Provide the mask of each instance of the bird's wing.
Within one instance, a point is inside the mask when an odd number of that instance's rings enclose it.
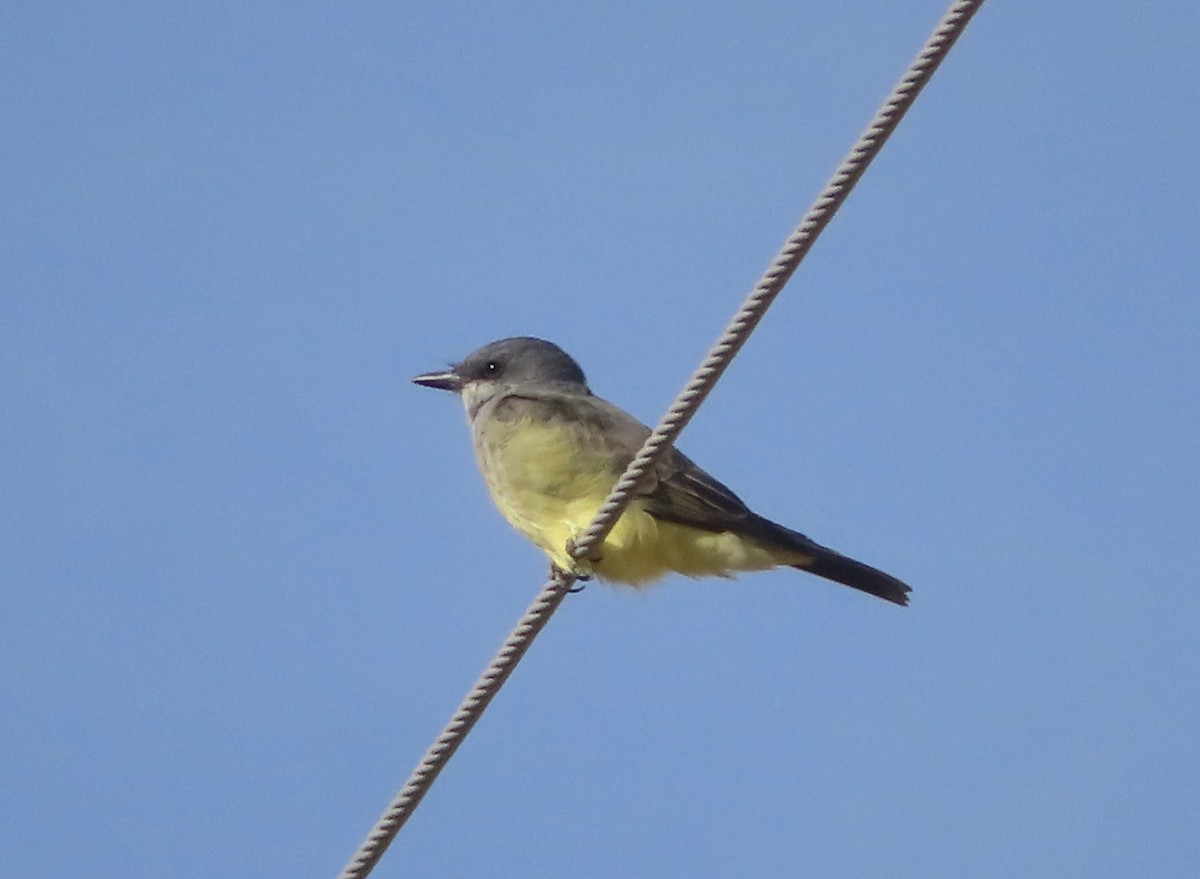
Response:
[[[656,481],[642,490],[647,512],[659,519],[715,532],[742,530],[752,515],[743,501],[726,486],[676,450],[671,449],[655,470]]]

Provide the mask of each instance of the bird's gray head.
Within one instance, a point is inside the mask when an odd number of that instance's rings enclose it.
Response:
[[[446,371],[425,373],[412,380],[422,386],[452,391],[461,394],[472,417],[481,405],[503,389],[528,386],[586,394],[590,393],[583,370],[568,354],[551,342],[531,337],[514,337],[491,343],[475,351]]]

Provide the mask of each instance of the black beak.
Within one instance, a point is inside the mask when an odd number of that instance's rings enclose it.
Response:
[[[462,387],[462,381],[454,371],[446,371],[425,373],[415,377],[411,380],[420,386],[456,392],[460,391]]]

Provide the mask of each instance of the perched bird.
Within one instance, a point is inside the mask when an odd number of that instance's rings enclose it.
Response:
[[[412,380],[419,385],[456,392],[462,399],[469,419],[477,461],[494,503],[510,523],[546,553],[554,566],[575,575],[635,585],[657,580],[672,570],[692,577],[730,577],[735,572],[790,566],[905,606],[910,587],[893,576],[836,552],[751,511],[732,491],[672,447],[652,471],[592,559],[576,560],[568,553],[568,542],[582,533],[651,431],[620,408],[591,393],[580,365],[556,345],[533,337],[515,337],[488,344],[445,371],[422,374]]]

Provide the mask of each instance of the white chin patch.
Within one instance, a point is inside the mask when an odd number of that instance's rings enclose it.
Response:
[[[478,411],[495,393],[496,389],[494,384],[480,381],[466,383],[462,388],[460,394],[469,418],[473,418]]]

